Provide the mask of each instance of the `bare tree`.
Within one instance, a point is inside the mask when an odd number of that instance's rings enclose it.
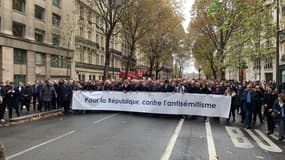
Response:
[[[103,24],[99,22],[101,21],[95,23],[97,28],[101,30],[101,31],[105,36],[105,64],[104,69],[103,80],[107,79],[109,73],[110,57],[111,56],[110,49],[110,42],[112,37],[120,32],[121,31],[116,29],[120,26],[118,26],[119,23],[123,14],[123,12],[126,8],[129,0],[87,0],[88,4],[92,7],[97,9],[98,15],[102,20]]]

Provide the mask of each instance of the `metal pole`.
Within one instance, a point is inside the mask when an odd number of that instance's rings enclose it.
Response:
[[[277,19],[276,26],[276,30],[277,34],[276,35],[276,83],[279,84],[280,80],[280,76],[279,61],[279,47],[280,35],[279,37],[280,31],[279,33],[280,27],[279,19],[280,9],[280,0],[277,0],[277,8],[276,13],[277,11],[276,15],[277,13],[276,18]]]

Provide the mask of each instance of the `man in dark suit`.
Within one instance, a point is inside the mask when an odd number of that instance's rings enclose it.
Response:
[[[164,84],[161,86],[160,91],[163,92],[174,92],[175,91],[175,87],[171,86],[168,80],[165,80]]]
[[[245,105],[246,109],[246,128],[249,129],[251,128],[252,122],[252,118],[253,112],[255,109],[255,92],[252,88],[251,84],[250,84],[248,85],[247,86],[246,91],[245,91],[243,96],[244,96],[246,107]]]
[[[32,86],[33,92],[33,107],[35,112],[37,108],[38,111],[41,111],[41,106],[40,95],[40,91],[42,86],[41,83],[37,80],[36,80],[34,85]],[[37,105],[38,102],[38,107]]]
[[[266,116],[267,124],[267,130],[268,128],[267,134],[269,135],[273,133],[274,131],[275,124],[273,116],[272,117],[273,107],[274,103],[277,98],[277,95],[274,93],[272,88],[270,87],[268,87],[266,92],[265,93],[263,102],[264,104],[264,115]]]
[[[6,87],[6,96],[5,94],[8,109],[9,113],[9,119],[13,118],[12,117],[13,108],[14,110],[15,108],[16,113],[18,117],[20,116],[19,111],[19,106],[18,101],[19,93],[18,89],[15,88],[13,82],[10,82]]]
[[[14,88],[17,90],[18,94],[18,104],[20,108],[20,112],[21,111],[23,110],[24,102],[25,104],[23,95],[24,85],[22,81],[19,81],[18,86]]]
[[[62,87],[61,88],[61,92],[60,92],[62,95],[61,94],[62,98],[62,107],[63,107],[65,112],[68,112],[70,109],[71,102],[72,100],[72,92],[73,94],[72,89],[71,84],[70,84],[66,81],[64,81],[64,83]]]

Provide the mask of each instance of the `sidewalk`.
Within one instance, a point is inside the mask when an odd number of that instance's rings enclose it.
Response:
[[[20,110],[20,115],[21,116],[17,117],[15,112],[13,109],[13,114],[12,119],[9,120],[8,115],[8,111],[5,112],[5,114],[4,118],[5,122],[3,123],[0,122],[0,126],[7,126],[19,124],[23,123],[30,122],[46,118],[63,115],[64,111],[63,109],[54,109],[50,111],[44,112],[34,112],[33,108],[31,108],[30,112],[26,112],[25,108],[22,112]]]

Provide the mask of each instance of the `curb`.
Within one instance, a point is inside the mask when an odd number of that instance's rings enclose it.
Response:
[[[58,110],[54,110],[45,112],[37,113],[29,115],[17,117],[15,118],[10,119],[12,120],[5,122],[7,123],[2,124],[2,126],[7,126],[20,124],[28,122],[30,122],[38,120],[47,118],[52,117],[63,115],[63,109],[56,109]]]

